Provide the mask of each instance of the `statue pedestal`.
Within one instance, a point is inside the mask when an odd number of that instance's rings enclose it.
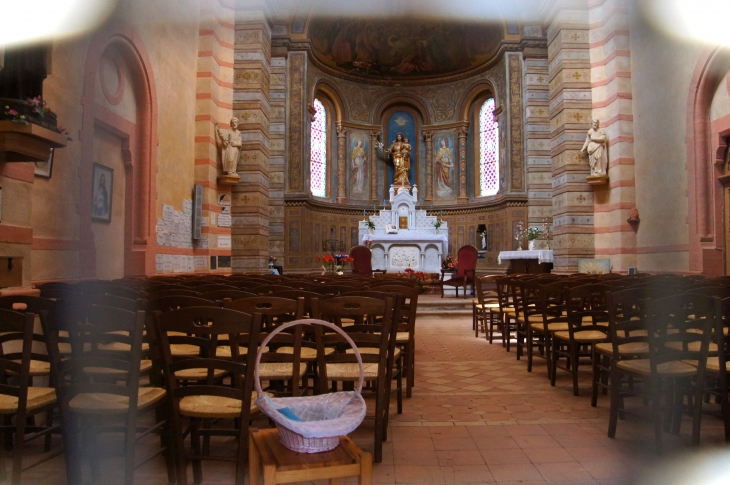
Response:
[[[588,176],[587,179],[587,183],[591,185],[604,185],[608,184],[608,179],[609,181],[608,175],[604,174],[602,175],[596,175]]]
[[[240,179],[240,175],[233,173],[235,174],[225,174],[217,178],[217,183],[220,185],[237,185]]]

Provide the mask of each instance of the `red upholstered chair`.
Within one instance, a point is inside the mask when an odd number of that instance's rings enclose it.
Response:
[[[361,274],[371,277],[373,276],[373,271],[371,262],[372,256],[371,250],[367,247],[362,245],[358,245],[351,248],[349,256],[354,260],[352,263],[352,273]],[[385,273],[381,270],[378,270],[377,273]]]
[[[472,293],[474,293],[475,270],[478,256],[478,252],[477,248],[471,245],[467,245],[460,248],[457,254],[458,263],[456,272],[451,279],[444,281],[444,271],[441,272],[441,296],[443,299],[444,293],[444,286],[450,286],[455,287],[457,298],[458,296],[458,288],[463,286],[464,294],[466,298],[467,288],[468,284],[472,286]]]

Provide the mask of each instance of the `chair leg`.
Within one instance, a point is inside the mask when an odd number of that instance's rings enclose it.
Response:
[[[620,404],[621,376],[619,372],[615,370],[615,366],[611,365],[611,377],[610,381],[611,385],[610,408],[609,420],[608,437],[613,439],[615,436]]]
[[[415,350],[410,343],[406,347],[407,351],[406,358],[407,371],[406,388],[406,397],[411,399],[412,392],[412,388],[414,385],[415,370],[414,351]]]
[[[579,366],[578,363],[577,346],[571,343],[571,361],[574,363],[571,369],[572,373],[573,387],[574,396],[579,396],[578,379],[578,370]]]
[[[374,461],[378,463],[382,462],[382,456],[383,428],[385,413],[387,413],[387,409],[383,409],[384,405],[387,407],[389,403],[383,403],[384,399],[383,394],[387,394],[385,391],[384,386],[380,385],[380,392],[377,393],[376,400],[375,420],[374,453]]]
[[[136,437],[136,412],[130,414],[131,416],[128,420],[127,425],[127,429],[125,433],[126,442],[125,443],[125,485],[133,485],[134,481],[135,459]]]
[[[25,412],[17,414],[16,425],[16,431],[13,455],[12,478],[11,481],[12,485],[20,485],[21,481],[22,463],[25,442],[24,438],[26,425]]]
[[[557,340],[553,339],[552,342],[553,343],[552,350],[552,360],[550,380],[551,380],[551,386],[555,386],[556,381],[557,367],[557,363],[559,356],[557,349],[558,344]]]
[[[655,438],[656,453],[662,454],[662,440],[663,426],[661,412],[661,384],[659,379],[655,379],[652,383],[652,398],[653,414]]]
[[[695,391],[695,400],[693,408],[692,440],[692,444],[695,446],[700,446],[700,441],[702,401],[702,395],[704,391],[704,383],[700,379],[696,384],[697,387]]]
[[[191,446],[192,452],[195,456],[192,460],[194,484],[198,484],[202,483],[202,470],[200,457],[201,453],[200,432],[199,434],[198,428],[200,424],[200,419],[196,418],[191,420],[191,431],[190,435],[191,439]]]
[[[594,346],[592,354],[592,388],[591,407],[597,407],[598,389],[598,383],[601,377],[601,373],[599,363],[599,359],[600,357],[596,351]]]

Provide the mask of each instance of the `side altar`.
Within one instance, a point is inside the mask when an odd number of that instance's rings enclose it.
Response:
[[[426,210],[417,210],[418,191],[416,185],[412,189],[407,186],[396,187],[391,185],[389,203],[391,208],[379,211],[378,215],[371,216],[369,220],[375,224],[375,229],[369,230],[367,220],[359,222],[359,241],[372,249],[372,266],[374,270],[384,270],[395,273],[402,272],[408,268],[429,273],[439,273],[441,269],[441,261],[448,253],[448,224],[443,222],[439,229],[434,228],[437,216],[428,216]]]

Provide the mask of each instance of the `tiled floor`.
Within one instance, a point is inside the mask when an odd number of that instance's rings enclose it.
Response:
[[[707,405],[703,421],[701,454],[689,448],[690,422],[685,419],[680,436],[665,436],[668,450],[660,461],[653,452],[653,433],[648,419],[649,413],[639,400],[627,400],[627,409],[642,415],[619,422],[616,439],[607,438],[608,398],[600,395],[597,408],[590,407],[590,377],[588,368],[581,371],[581,397],[574,397],[568,373],[560,372],[556,387],[550,387],[544,362],[537,358],[532,374],[527,372],[525,360],[516,361],[514,350],[508,354],[499,342],[490,346],[483,338],[476,339],[471,328],[471,317],[445,319],[419,318],[417,325],[416,384],[412,398],[404,400],[403,414],[397,416],[393,401],[388,439],[383,448],[383,462],[374,466],[374,481],[378,483],[427,484],[433,483],[564,484],[705,483],[689,467],[692,462],[703,462],[702,467],[730,462],[727,456],[709,455],[705,452],[724,447],[722,424],[717,415],[718,405]],[[64,459],[58,456],[24,474],[23,483],[65,484]],[[226,463],[210,462],[204,464],[204,484],[233,483],[233,466]],[[140,468],[136,476],[137,483],[162,484],[167,482],[163,460],[158,459]],[[372,450],[372,420],[367,420],[352,436],[363,449]],[[104,483],[119,483],[117,462],[111,461],[105,468]],[[214,449],[233,448],[233,443],[214,443]],[[348,479],[345,483],[354,484],[356,480]]]

